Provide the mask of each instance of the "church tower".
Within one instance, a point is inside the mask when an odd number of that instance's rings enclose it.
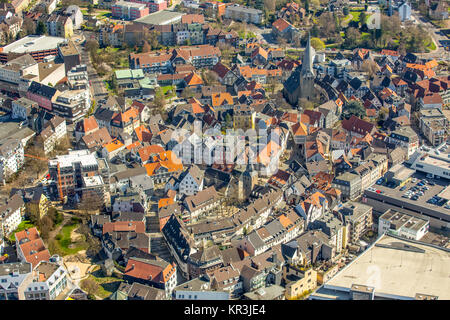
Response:
[[[315,51],[313,47],[312,49],[310,35],[308,35],[307,45],[306,46],[304,55],[302,61],[299,83],[300,83],[300,93],[299,98],[304,98],[309,100],[313,97],[314,91],[314,85],[315,73],[313,67],[313,63],[315,55]]]
[[[250,195],[254,187],[257,183],[258,179],[258,175],[257,171],[253,169],[251,164],[247,164],[246,170],[241,174],[238,185],[238,198],[239,200],[243,200],[247,199]]]

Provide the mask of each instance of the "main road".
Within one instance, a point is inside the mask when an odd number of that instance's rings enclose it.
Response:
[[[412,10],[411,14],[413,22],[420,25],[428,32],[436,46],[436,49],[427,53],[416,54],[422,58],[441,60],[450,61],[450,51],[446,51],[440,42],[444,40],[448,41],[449,39],[437,28],[431,23],[424,18],[420,16],[419,11]]]

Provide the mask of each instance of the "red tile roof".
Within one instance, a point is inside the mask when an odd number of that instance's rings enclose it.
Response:
[[[275,27],[279,32],[283,32],[285,30],[289,27],[292,27],[292,25],[284,19],[283,18],[279,18],[279,19],[275,21],[272,25],[272,27]]]
[[[140,149],[139,150],[138,152],[142,162],[145,162],[149,160],[151,156],[165,151],[164,148],[158,145],[149,145],[151,146],[146,146]]]
[[[147,129],[144,125],[140,125],[142,126],[137,127],[134,131],[137,137],[140,142],[150,142],[152,137],[152,134],[148,128]]]
[[[186,14],[181,17],[181,23],[186,24],[191,24],[196,23],[203,24],[205,21],[203,14]]]
[[[374,129],[375,129],[375,125],[372,123],[362,120],[357,117],[353,115],[352,115],[350,119],[344,119],[342,122],[342,126],[345,130],[354,132],[362,135],[366,135],[367,133],[372,134]]]
[[[94,116],[90,116],[90,117],[80,120],[79,125],[77,122],[77,131],[85,133],[88,133],[97,129],[98,129],[98,125],[96,120]]]
[[[117,221],[115,222],[107,222],[103,224],[103,234],[114,232],[125,232],[132,231],[138,233],[145,233],[145,223],[141,221]]]
[[[185,83],[186,81],[187,86],[195,86],[202,85],[203,83],[203,81],[201,77],[194,72],[192,72],[184,78]]]
[[[143,280],[161,284],[165,284],[170,278],[176,270],[170,263],[166,263],[163,261],[156,261],[150,260],[146,261],[135,259],[129,259],[124,274],[128,276]]]

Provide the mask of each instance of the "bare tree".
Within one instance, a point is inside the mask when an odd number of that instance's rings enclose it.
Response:
[[[152,49],[150,45],[147,41],[144,41],[144,46],[143,44],[142,52],[145,53],[150,52]]]
[[[273,13],[275,11],[276,7],[276,0],[264,0],[264,6],[269,12]]]
[[[216,73],[210,70],[204,70],[201,75],[202,77],[203,82],[208,86],[213,85],[218,85],[219,83],[218,77]]]
[[[366,59],[361,65],[361,69],[363,72],[367,72],[370,78],[372,79],[373,77],[379,69],[379,68],[378,64],[374,61],[370,59]]]
[[[95,294],[99,289],[99,285],[95,280],[91,278],[87,278],[82,281],[80,287],[89,294],[91,295],[95,295]]]

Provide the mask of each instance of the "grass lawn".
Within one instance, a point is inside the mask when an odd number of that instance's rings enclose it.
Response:
[[[362,12],[363,11],[351,11],[350,13],[353,17],[351,21],[359,22],[359,18]]]
[[[97,19],[106,18],[111,16],[111,12],[105,11],[106,12],[101,12],[98,14],[96,16]]]
[[[170,86],[165,86],[161,87],[163,91],[163,92],[165,96],[168,92],[168,91],[172,90],[173,91],[175,90],[174,86],[172,86],[168,85]]]
[[[371,37],[370,33],[364,32],[361,33],[361,38],[362,40],[369,39],[370,39],[370,35]]]
[[[77,223],[69,222],[63,226],[58,236],[62,236],[61,237],[60,239],[56,241],[57,245],[64,255],[70,255],[78,253],[79,251],[87,249],[87,245],[83,242],[79,243],[72,243],[71,236],[71,232],[77,228],[79,227],[79,223]],[[72,244],[72,247],[68,247],[71,246]]]
[[[341,19],[341,26],[347,26],[349,22],[353,19],[353,17],[351,13],[350,12],[347,16]]]
[[[129,68],[129,61],[127,57],[124,57],[119,59],[119,65],[117,66],[124,68]]]
[[[433,41],[429,41],[431,42],[425,47],[431,51],[436,50],[436,46],[434,42]]]
[[[29,220],[25,220],[21,222],[15,231],[13,231],[9,237],[9,239],[11,242],[15,242],[15,236],[14,236],[16,232],[19,232],[29,228],[35,227],[34,223],[33,225]]]
[[[97,269],[91,273],[90,278],[94,280],[99,284],[99,288],[96,294],[104,299],[109,297],[113,293],[117,290],[120,285],[120,283],[124,280],[116,277],[107,277],[103,276],[103,274],[100,268],[99,268]]]
[[[121,49],[117,47],[104,47],[106,48],[101,48],[97,49],[97,53],[99,54],[104,53],[114,53],[119,51]]]
[[[104,80],[105,86],[108,91],[113,91],[113,88],[112,90],[111,84],[109,80]]]

